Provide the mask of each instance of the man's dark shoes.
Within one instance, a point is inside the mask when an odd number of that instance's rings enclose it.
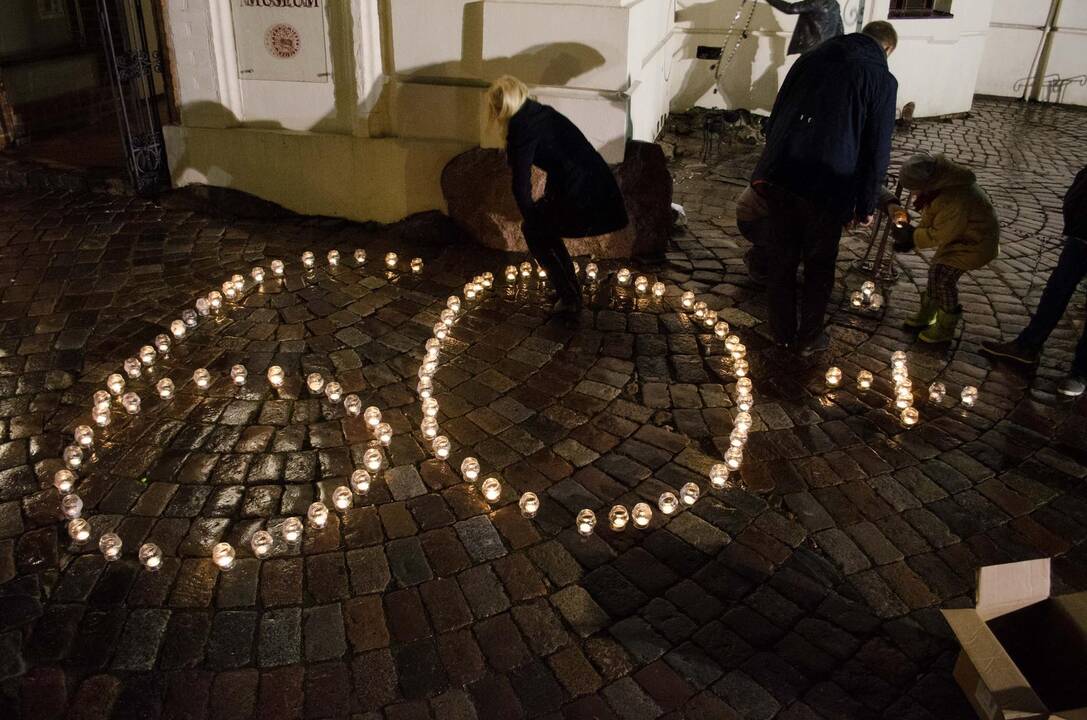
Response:
[[[1016,340],[1005,342],[984,341],[980,352],[985,355],[1025,365],[1036,365],[1039,359],[1039,353],[1023,346]]]
[[[808,357],[827,350],[830,346],[830,338],[824,331],[820,331],[817,335],[806,340],[799,340],[796,346],[798,354],[802,357]]]

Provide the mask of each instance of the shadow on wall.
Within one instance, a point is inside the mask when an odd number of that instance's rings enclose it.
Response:
[[[708,0],[707,2],[691,3],[677,12],[677,22],[690,22],[694,28],[713,28],[711,39],[698,44],[726,43],[720,61],[694,59],[695,42],[689,40],[681,46],[678,62],[689,65],[673,94],[672,107],[682,109],[694,106],[723,106],[730,109],[745,109],[770,112],[788,61],[786,54],[789,38],[772,8],[764,4],[757,5],[752,19],[748,38],[740,40],[738,49],[736,43],[747,19],[747,7],[739,5],[738,0]],[[715,68],[718,62],[726,63],[719,83],[715,82]],[[727,32],[738,9],[742,11],[730,36]],[[735,56],[729,60],[735,47]]]

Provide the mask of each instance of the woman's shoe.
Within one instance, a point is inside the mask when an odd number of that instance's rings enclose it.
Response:
[[[938,310],[937,306],[930,298],[927,291],[921,291],[920,307],[917,313],[905,320],[903,324],[907,327],[912,328],[928,328],[935,322]]]
[[[918,339],[926,343],[934,344],[950,342],[954,339],[956,328],[962,317],[961,309],[956,312],[948,312],[941,310],[937,310],[934,322],[931,326],[919,334]]]
[[[1078,397],[1084,394],[1087,389],[1087,379],[1081,375],[1069,375],[1058,384],[1057,391],[1061,394],[1070,397]]]

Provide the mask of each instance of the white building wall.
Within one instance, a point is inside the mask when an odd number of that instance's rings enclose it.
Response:
[[[1087,105],[1087,0],[995,0],[990,34],[978,80],[978,93],[1070,104]]]

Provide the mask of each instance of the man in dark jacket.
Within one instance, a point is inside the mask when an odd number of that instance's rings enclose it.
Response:
[[[768,4],[777,10],[786,14],[799,15],[788,49],[788,55],[804,53],[814,48],[824,41],[843,34],[844,28],[839,3],[835,0],[767,0]]]
[[[1087,274],[1087,167],[1084,167],[1077,175],[1065,196],[1063,205],[1065,246],[1044,290],[1037,310],[1028,325],[1015,340],[1008,342],[983,342],[982,353],[1026,365],[1035,365],[1038,361],[1044,344],[1062,317],[1079,284]],[[1058,385],[1057,392],[1070,397],[1081,396],[1087,389],[1087,328],[1086,326],[1076,348],[1070,373]]]
[[[843,225],[852,220],[864,225],[870,224],[887,168],[894,125],[897,82],[888,69],[886,58],[897,45],[897,36],[891,24],[878,20],[867,25],[862,32],[833,38],[800,57],[789,71],[778,94],[766,128],[767,144],[753,175],[752,185],[768,203],[773,224],[768,278],[769,322],[778,345],[793,347],[805,355],[827,348],[829,342],[823,330],[825,310],[833,288],[838,247]],[[797,320],[797,269],[804,264],[799,327]]]

